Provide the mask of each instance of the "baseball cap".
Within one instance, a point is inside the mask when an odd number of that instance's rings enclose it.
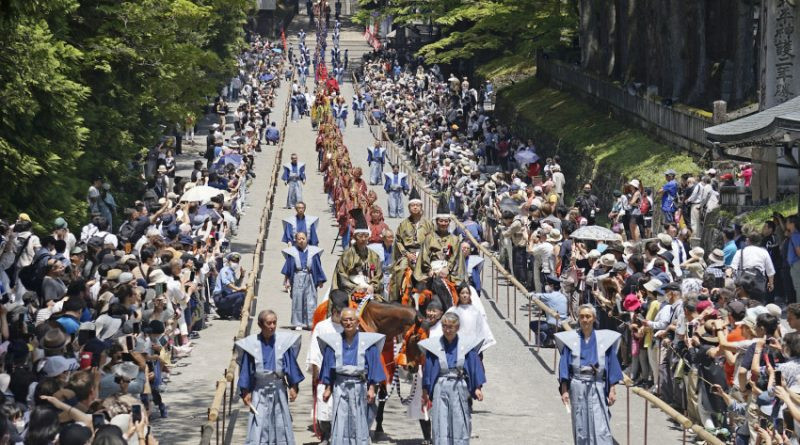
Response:
[[[732,314],[740,315],[745,313],[747,308],[744,303],[739,300],[734,300],[729,302],[726,307],[728,311]]]

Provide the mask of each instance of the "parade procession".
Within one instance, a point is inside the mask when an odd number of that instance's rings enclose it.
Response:
[[[703,445],[800,444],[800,113],[794,49],[800,47],[800,1],[684,0],[605,2],[578,0],[303,0],[156,0],[12,2],[3,2],[0,121],[0,173],[0,384],[0,445],[296,445],[699,444]]]

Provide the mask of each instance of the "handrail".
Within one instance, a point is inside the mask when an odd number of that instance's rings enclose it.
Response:
[[[247,276],[245,297],[241,313],[239,328],[233,340],[234,342],[249,335],[251,326],[250,321],[253,315],[254,301],[257,297],[256,290],[263,252],[269,228],[280,169],[283,150],[288,122],[291,95],[288,95],[285,104],[279,142],[276,151],[265,203],[260,219],[258,235],[253,255],[253,265]],[[216,443],[219,444],[219,429],[215,427],[220,418],[220,412],[222,412],[222,434],[225,434],[225,424],[226,414],[230,412],[234,393],[234,385],[238,372],[238,352],[232,346],[231,358],[223,374],[224,378],[217,380],[212,404],[208,407],[207,421],[201,428],[201,443],[211,443],[211,437],[207,434],[216,433]],[[291,86],[292,77],[287,83]]]
[[[655,395],[641,388],[634,386],[634,382],[626,376],[622,383],[631,391],[652,404],[678,423],[685,429],[690,429],[698,436],[711,445],[726,445],[700,425],[694,424],[691,420],[677,411]],[[477,241],[461,222],[454,218],[453,220],[469,240],[485,257],[489,257],[495,269],[501,275],[519,291],[525,295],[545,313],[559,320],[559,314],[547,306],[539,299],[532,295],[512,274],[507,271],[493,253]],[[383,125],[377,123],[373,125],[379,128],[381,142],[388,141],[387,148],[391,150],[398,165],[412,178],[412,182],[424,193],[429,201],[434,202],[431,197],[436,194],[427,187],[425,181],[421,179],[418,170],[408,165],[407,161],[403,159],[396,144],[388,136]],[[356,76],[353,74],[354,89],[358,95],[360,90]],[[563,330],[573,330],[566,320],[561,323]],[[375,121],[370,112],[366,117],[371,124]]]

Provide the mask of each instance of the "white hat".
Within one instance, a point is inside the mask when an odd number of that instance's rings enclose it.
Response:
[[[562,240],[563,238],[559,229],[551,229],[548,234],[547,237],[547,241],[550,242],[558,242]]]
[[[105,340],[110,338],[119,331],[122,324],[122,319],[112,317],[107,314],[102,314],[95,320],[96,332],[96,337],[100,340]]]
[[[660,280],[656,279],[651,279],[645,283],[644,286],[645,289],[650,292],[654,292],[658,290],[663,284]]]
[[[601,257],[601,253],[597,250],[596,249],[592,249],[588,254],[588,258],[593,259],[597,259]]]
[[[149,275],[149,285],[165,283],[169,280],[166,275],[162,269],[156,267]]]
[[[601,265],[607,267],[612,267],[616,263],[616,259],[614,255],[609,253],[609,254],[602,255],[600,259]]]
[[[673,240],[672,236],[666,233],[659,233],[657,236],[662,247],[667,247],[669,246],[671,248]]]
[[[77,360],[58,355],[48,357],[42,362],[40,371],[47,377],[57,377],[65,372],[80,369]]]
[[[130,380],[134,380],[139,374],[139,367],[135,363],[129,362],[123,362],[113,366],[112,370],[115,376],[124,378]]]
[[[641,188],[640,187],[640,183],[639,180],[635,179],[632,180],[628,183],[633,186],[637,189]]]
[[[782,312],[780,307],[773,303],[772,303],[765,305],[766,311],[780,320],[781,316],[782,316]]]
[[[711,175],[711,176],[716,175],[717,171],[715,170],[717,169],[711,168],[706,171],[706,174]]]

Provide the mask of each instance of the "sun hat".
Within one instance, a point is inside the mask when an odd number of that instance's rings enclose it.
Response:
[[[563,238],[559,229],[551,229],[547,235],[547,241],[549,242],[553,242],[553,243],[561,241]]]
[[[100,340],[106,340],[114,336],[118,332],[122,325],[122,320],[111,316],[107,314],[102,314],[95,320],[96,332],[96,337]]]
[[[666,233],[658,233],[657,237],[661,246],[661,247],[666,248],[670,250],[672,249],[672,245],[673,237]]]
[[[705,252],[703,248],[698,246],[699,247],[695,247],[690,250],[689,255],[694,258],[701,260],[704,258]]]
[[[644,284],[644,287],[647,291],[652,292],[656,292],[660,290],[663,284],[660,280],[653,278],[655,279],[651,279]]]
[[[157,284],[162,284],[167,282],[168,278],[162,269],[156,267],[149,275],[149,281],[148,285],[151,286]]]
[[[40,371],[47,377],[56,377],[68,371],[73,371],[79,369],[79,365],[76,359],[69,359],[63,356],[58,355],[52,356],[46,358],[40,362]]]
[[[53,350],[55,351],[63,349],[68,344],[70,340],[68,335],[60,329],[56,328],[52,328],[47,331],[42,338],[42,348],[46,350]]]
[[[607,267],[613,267],[616,262],[616,257],[612,254],[604,254],[600,259],[601,265]]]
[[[720,249],[714,249],[710,254],[708,258],[709,264],[710,265],[718,266],[724,264],[724,252]]]
[[[641,303],[636,294],[631,293],[626,296],[622,306],[625,311],[635,311],[641,307]]]

